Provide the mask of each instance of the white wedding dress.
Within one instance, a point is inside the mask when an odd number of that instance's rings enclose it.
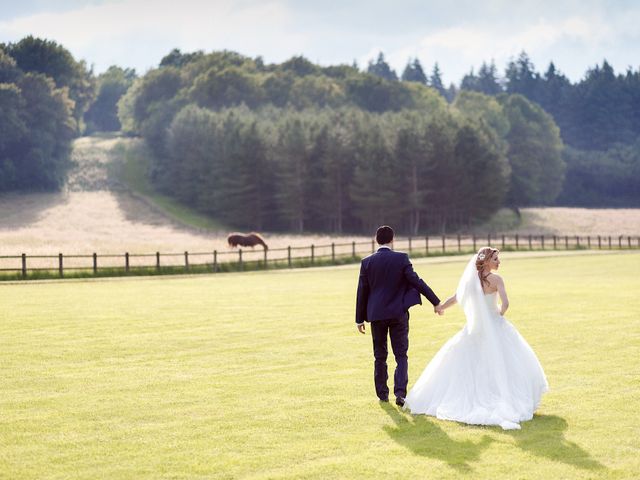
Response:
[[[413,414],[424,414],[447,420],[479,425],[498,425],[505,429],[520,429],[519,422],[530,420],[548,386],[544,372],[534,352],[512,324],[500,315],[497,304],[497,293],[484,294],[476,271],[474,255],[464,272],[456,292],[456,298],[464,310],[467,320],[465,327],[448,341],[431,360],[405,399],[405,408]]]

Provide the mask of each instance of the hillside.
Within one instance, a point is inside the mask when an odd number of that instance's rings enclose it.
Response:
[[[94,252],[111,253],[135,252],[140,253],[226,250],[228,229],[209,220],[209,229],[203,227],[207,220],[193,212],[150,192],[147,188],[136,164],[138,157],[127,163],[128,152],[139,152],[138,140],[109,136],[95,136],[76,139],[72,158],[77,164],[71,173],[66,188],[60,193],[0,194],[0,255],[76,253],[85,254]],[[332,238],[328,236],[316,236],[268,235],[269,245],[273,247],[331,243]],[[362,240],[355,237],[345,237],[343,241]]]

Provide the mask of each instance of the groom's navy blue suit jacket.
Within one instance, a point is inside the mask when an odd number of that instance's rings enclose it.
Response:
[[[434,306],[441,302],[432,290],[415,272],[406,253],[395,252],[387,248],[380,248],[377,252],[363,259],[361,265],[357,294],[356,311],[356,323],[388,319],[401,318],[411,306],[422,303],[420,294],[424,295]]]

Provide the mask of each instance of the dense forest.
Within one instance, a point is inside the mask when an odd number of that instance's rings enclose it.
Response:
[[[629,69],[623,74],[616,74],[606,59],[602,64],[589,69],[581,81],[573,84],[551,63],[543,74],[537,72],[525,52],[516,59],[509,63],[503,78],[499,78],[495,64],[483,64],[477,74],[472,71],[462,79],[461,89],[476,91],[490,95],[499,95],[503,92],[523,95],[540,106],[553,117],[560,130],[565,147],[563,157],[567,167],[564,186],[555,204],[578,206],[640,206],[640,70]]]
[[[59,44],[29,36],[17,43],[0,45],[0,191],[56,189],[63,183],[69,164],[70,143],[76,135],[100,131],[118,131],[143,137],[152,153],[151,179],[156,188],[188,205],[238,228],[276,230],[345,232],[366,231],[384,221],[410,232],[457,229],[487,218],[501,206],[518,207],[533,205],[640,206],[640,70],[616,75],[607,62],[588,70],[581,81],[572,84],[552,63],[543,74],[537,72],[525,52],[508,64],[502,78],[492,62],[466,74],[459,85],[444,86],[438,64],[427,74],[417,59],[410,60],[399,76],[381,54],[362,71],[357,65],[318,66],[299,56],[277,65],[229,51],[183,53],[174,49],[154,68],[139,78],[134,71],[114,66],[97,76]]]
[[[517,206],[552,203],[559,193],[563,181],[562,141],[552,117],[521,95],[504,94],[495,98],[475,92],[460,92],[450,106],[437,90],[418,82],[389,79],[349,66],[320,67],[299,56],[275,66],[231,52],[182,54],[176,50],[163,59],[160,66],[136,81],[119,102],[119,114],[124,130],[144,136],[153,152],[152,180],[158,189],[200,210],[238,227],[342,232],[368,230],[380,222],[392,223],[407,231],[458,228],[487,218],[503,205]]]

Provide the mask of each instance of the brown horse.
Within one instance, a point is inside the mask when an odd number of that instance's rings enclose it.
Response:
[[[236,233],[232,233],[228,236],[227,240],[230,247],[235,247],[239,246],[246,247],[254,247],[259,244],[263,246],[265,250],[268,250],[268,247],[261,235],[254,232],[248,234]]]

